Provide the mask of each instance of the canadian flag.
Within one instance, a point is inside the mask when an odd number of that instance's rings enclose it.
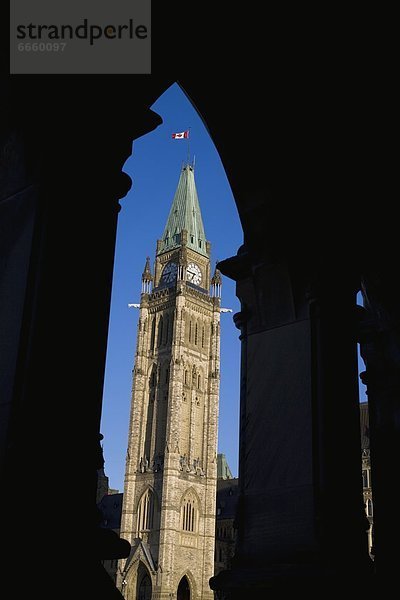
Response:
[[[172,133],[172,138],[175,139],[185,139],[189,138],[189,130],[187,130],[185,131],[176,133]]]

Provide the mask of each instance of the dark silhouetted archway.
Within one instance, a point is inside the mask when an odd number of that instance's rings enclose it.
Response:
[[[186,576],[183,576],[181,580],[178,587],[177,594],[177,600],[190,600],[191,596],[190,592],[190,588],[188,580]]]
[[[148,575],[147,574],[143,576],[139,585],[137,599],[140,600],[151,600],[152,594],[152,588],[151,581]]]

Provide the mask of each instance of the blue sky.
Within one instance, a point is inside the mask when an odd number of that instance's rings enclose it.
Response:
[[[234,255],[242,242],[242,230],[231,191],[218,154],[200,118],[178,86],[174,84],[152,107],[163,119],[163,123],[153,132],[134,142],[132,155],[125,164],[124,171],[131,176],[133,183],[129,194],[120,201],[122,209],[119,213],[103,402],[101,431],[104,436],[103,445],[106,472],[110,486],[123,491],[124,476],[137,324],[139,311],[128,307],[128,303],[138,303],[140,299],[141,276],[147,255],[154,261],[157,238],[161,237],[177,185],[182,164],[187,159],[187,140],[172,140],[172,133],[190,129],[190,153],[195,155],[195,177],[206,235],[212,246],[212,263]],[[238,475],[238,451],[240,347],[239,332],[234,326],[231,313],[221,314],[221,376],[218,451],[224,453],[234,476]],[[237,312],[240,308],[235,292],[235,283],[224,277],[222,293],[222,306]],[[364,386],[360,385],[361,399],[365,400]]]

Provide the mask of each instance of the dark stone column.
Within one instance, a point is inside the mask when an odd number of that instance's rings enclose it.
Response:
[[[322,270],[305,269],[301,262],[253,257],[242,247],[237,256],[218,264],[221,272],[237,281],[237,294],[241,302],[241,312],[234,318],[241,331],[242,354],[239,475],[240,497],[237,517],[238,541],[232,571],[226,571],[211,579],[211,587],[230,598],[259,597],[267,590],[304,586],[305,591],[328,582],[339,586],[350,579],[355,583],[371,570],[367,549],[366,522],[362,497],[355,319],[355,282],[343,266],[327,263]]]
[[[132,149],[132,140],[155,128],[162,119],[147,108],[143,95],[132,102],[121,80],[101,78],[39,78],[16,78],[5,82],[6,109],[2,115],[2,173],[4,186],[0,206],[4,234],[1,238],[2,261],[0,269],[7,294],[0,303],[0,329],[5,332],[5,366],[0,381],[2,390],[0,444],[3,454],[1,481],[8,494],[2,494],[2,539],[6,552],[4,570],[12,589],[47,597],[63,594],[72,597],[120,598],[99,560],[106,557],[111,541],[113,557],[126,555],[126,547],[117,549],[115,540],[106,539],[100,530],[96,502],[96,477],[98,467],[99,433],[114,256],[119,200],[130,188],[132,180],[121,170]],[[29,546],[29,560],[21,580],[21,557]]]

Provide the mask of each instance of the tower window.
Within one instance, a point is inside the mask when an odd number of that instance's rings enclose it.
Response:
[[[189,321],[189,342],[191,342],[192,336],[192,323],[193,322]]]
[[[197,345],[198,339],[198,326],[196,322],[195,329],[195,337],[194,341],[195,345]]]
[[[159,323],[159,330],[158,335],[159,333],[158,345],[161,346],[163,342],[163,317],[161,317]]]
[[[194,237],[195,236],[191,235],[191,243],[194,243]]]
[[[183,531],[195,532],[196,528],[196,516],[195,501],[191,494],[184,498],[181,514],[181,519],[182,527]]]
[[[143,495],[140,501],[138,511],[138,534],[140,538],[141,532],[151,530],[153,526],[154,510],[154,496],[153,492],[148,488]]]
[[[199,245],[200,249],[202,246],[202,241],[203,240],[199,239]]]
[[[169,317],[167,314],[166,319],[166,329],[165,342],[168,343],[169,337]]]
[[[204,348],[205,338],[205,329],[203,325],[202,330],[202,340],[201,344],[202,348]]]
[[[154,316],[152,323],[151,332],[151,337],[150,346],[151,350],[154,350],[155,338],[156,319]]]
[[[198,389],[200,389],[201,385],[201,377],[202,376],[198,375],[197,384]]]
[[[189,371],[185,370],[184,377],[184,384],[187,385],[188,383],[188,372]]]

